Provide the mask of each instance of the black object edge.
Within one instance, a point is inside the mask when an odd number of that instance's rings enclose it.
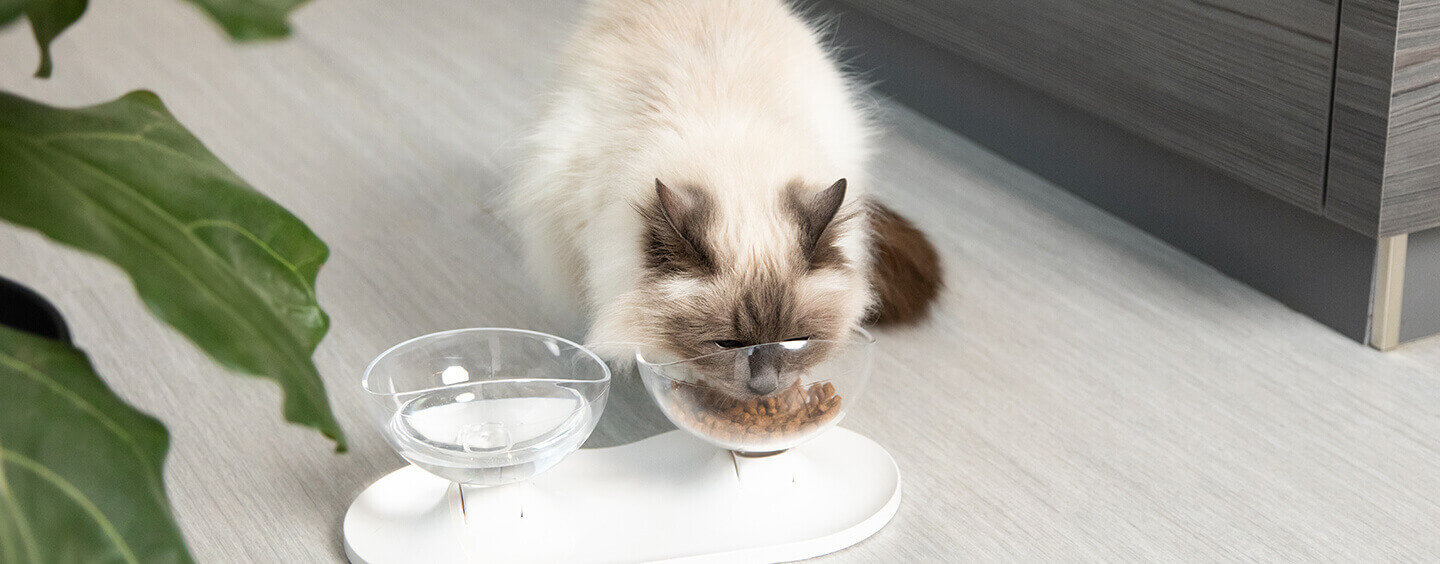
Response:
[[[54,340],[71,342],[70,334],[61,314],[51,303],[30,289],[6,278],[0,277],[0,325]]]

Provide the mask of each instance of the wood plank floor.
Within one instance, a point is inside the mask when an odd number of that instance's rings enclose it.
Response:
[[[1383,355],[1344,338],[900,107],[879,101],[887,130],[875,168],[879,193],[934,236],[951,274],[939,313],[921,328],[882,332],[877,375],[845,424],[881,442],[896,456],[905,478],[905,498],[895,521],[878,535],[829,561],[1316,561],[1440,561],[1440,341],[1431,339]],[[56,79],[31,81],[35,51],[23,24],[0,31],[0,88],[58,104],[91,104],[143,87],[157,91],[176,115],[242,176],[306,220],[334,250],[318,291],[335,324],[315,356],[353,451],[337,456],[318,434],[282,423],[276,386],[227,374],[146,313],[118,269],[13,227],[0,226],[0,271],[55,299],[100,371],[125,398],[168,423],[174,440],[165,476],[184,532],[202,562],[340,562],[339,526],[345,507],[367,483],[402,464],[365,422],[356,385],[367,361],[393,343],[425,332],[467,326],[517,326],[575,335],[576,322],[543,312],[516,271],[512,237],[495,209],[515,140],[533,118],[553,54],[577,8],[578,1],[316,0],[295,14],[296,36],[278,43],[233,47],[188,3],[166,0],[95,0],[84,19],[56,43]],[[611,405],[602,440],[615,441],[654,429],[653,413],[622,399]]]

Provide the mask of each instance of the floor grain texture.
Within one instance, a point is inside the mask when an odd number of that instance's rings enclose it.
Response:
[[[881,332],[876,377],[845,423],[887,446],[902,466],[906,496],[891,526],[828,561],[1440,561],[1440,342],[1432,338],[1385,355],[1359,346],[899,106],[880,101],[887,132],[874,170],[879,193],[933,236],[949,268],[948,288],[935,318],[921,327]],[[495,208],[516,138],[534,117],[553,54],[578,2],[316,0],[294,14],[295,36],[282,42],[233,47],[190,4],[171,0],[94,0],[85,19],[55,42],[56,78],[32,81],[35,50],[23,24],[0,30],[0,88],[56,104],[90,105],[142,87],[157,91],[180,120],[244,178],[303,218],[333,249],[317,291],[334,324],[315,356],[353,452],[337,456],[319,434],[281,422],[278,389],[268,382],[231,376],[149,315],[117,268],[17,228],[0,225],[0,271],[55,300],[100,371],[124,398],[166,422],[174,438],[165,476],[183,531],[202,562],[339,562],[344,558],[338,529],[345,508],[366,484],[402,463],[364,421],[358,378],[368,360],[400,339],[440,329],[487,325],[526,327],[575,335],[574,322],[543,311],[516,270],[511,233]],[[606,422],[613,441],[653,428],[649,413]]]

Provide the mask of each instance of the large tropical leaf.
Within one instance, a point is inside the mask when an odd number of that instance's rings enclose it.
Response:
[[[286,21],[287,14],[307,0],[189,0],[199,6],[218,22],[233,39],[243,41],[284,37],[291,31]]]
[[[0,426],[0,562],[17,564],[73,562],[180,563],[191,561],[172,514],[162,481],[162,466],[169,440],[163,425],[124,403],[97,377],[84,354],[65,344],[0,326]]]
[[[315,278],[329,250],[299,219],[246,184],[210,153],[169,114],[156,96],[141,90],[100,106],[61,110],[0,92],[0,219],[33,228],[62,243],[103,256],[127,272],[148,308],[223,365],[238,371],[276,380],[285,392],[284,413],[288,420],[318,429],[344,450],[345,442],[311,357],[330,322],[315,300]]]

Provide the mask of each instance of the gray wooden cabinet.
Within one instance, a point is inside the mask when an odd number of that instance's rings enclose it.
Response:
[[[1440,219],[1440,0],[812,0],[803,3],[840,13],[835,26],[838,42],[855,49],[858,67],[878,78],[881,89],[1105,208],[1351,336],[1383,347],[1440,330],[1440,307],[1404,304],[1440,304],[1440,266],[1414,262],[1439,261]],[[1427,244],[1406,265],[1406,248]]]
[[[849,2],[853,7],[1091,113],[1101,116],[1136,134],[1252,182],[1255,187],[1316,213],[1323,207],[1323,185],[1338,0],[869,0]]]
[[[1440,3],[1433,0],[1346,0],[1340,21],[1334,96],[1333,129],[1325,214],[1334,220],[1365,233],[1384,237],[1414,232],[1440,225]]]

